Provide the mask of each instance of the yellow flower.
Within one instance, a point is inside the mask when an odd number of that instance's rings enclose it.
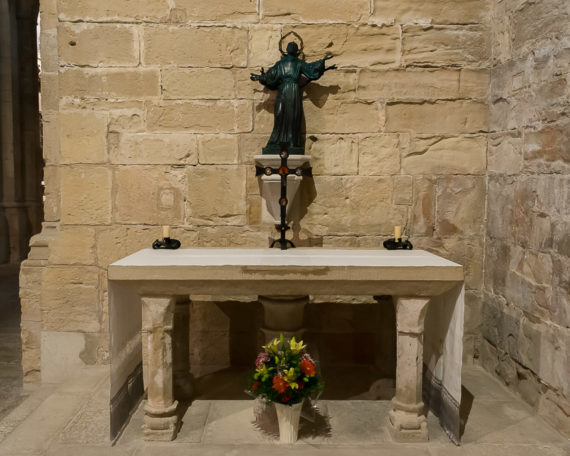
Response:
[[[260,374],[260,375],[264,375],[268,373],[268,368],[264,365],[262,365],[262,367],[256,369],[256,372]]]
[[[279,339],[275,338],[275,339],[271,341],[271,342],[264,346],[262,347],[267,351],[273,353],[277,353],[278,351],[278,349]]]
[[[297,354],[307,346],[305,345],[304,345],[302,340],[298,342],[296,342],[294,337],[293,337],[290,342],[290,345],[291,351],[293,354]]]
[[[297,375],[294,368],[290,368],[290,369],[284,372],[286,381],[291,384],[295,383],[296,386],[296,384],[295,382],[297,378]]]

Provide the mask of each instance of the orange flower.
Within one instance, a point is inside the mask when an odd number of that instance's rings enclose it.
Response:
[[[309,376],[315,375],[315,365],[309,360],[302,360],[300,364],[300,367],[304,375]]]
[[[255,381],[252,385],[251,389],[254,391],[258,389],[259,387],[260,382],[259,381]]]
[[[283,377],[279,375],[275,375],[273,378],[273,384],[272,388],[276,390],[278,393],[283,394],[289,385],[284,379]]]

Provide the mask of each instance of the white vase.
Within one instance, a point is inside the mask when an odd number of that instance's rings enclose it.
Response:
[[[274,403],[277,415],[280,438],[280,443],[293,443],[297,442],[301,410],[302,409],[303,401],[299,402],[298,404],[288,405],[278,403]]]

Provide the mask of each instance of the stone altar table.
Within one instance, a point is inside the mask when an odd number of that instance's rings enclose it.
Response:
[[[265,310],[265,330],[267,338],[281,331],[291,335],[302,331],[302,313],[307,295],[392,295],[396,310],[397,344],[396,391],[389,417],[390,430],[397,440],[424,440],[428,438],[422,394],[453,441],[459,442],[459,405],[461,397],[461,373],[464,293],[462,266],[424,251],[349,250],[308,248],[299,248],[285,251],[274,249],[220,249],[142,250],[110,265],[108,271],[111,350],[111,434],[117,435],[142,393],[141,365],[144,352],[147,361],[145,374],[148,399],[145,405],[145,438],[152,440],[170,440],[175,438],[179,426],[173,390],[172,332],[179,303],[187,302],[189,295],[259,295]]]

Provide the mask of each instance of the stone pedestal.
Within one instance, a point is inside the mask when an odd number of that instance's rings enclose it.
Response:
[[[280,224],[280,208],[279,201],[281,193],[281,177],[278,173],[269,176],[265,175],[261,176],[261,195],[265,202],[263,208],[262,219],[276,224]],[[289,215],[293,206],[298,190],[303,179],[303,176],[298,176],[290,173],[287,178],[287,197],[288,201],[287,212],[287,221],[289,221]],[[256,155],[254,159],[257,166],[266,167],[270,167],[276,169],[280,168],[281,160],[280,155]],[[306,155],[290,155],[287,162],[290,169],[302,167],[310,162],[311,157]]]
[[[265,342],[269,342],[282,334],[287,338],[295,337],[298,340],[302,339],[305,329],[303,327],[304,309],[309,300],[309,296],[259,296],[259,300],[263,306],[264,310],[264,326],[262,330],[265,336]]]
[[[393,402],[393,407],[389,414],[390,431],[394,439],[401,441],[428,441],[427,425],[422,398],[423,341],[424,323],[429,298],[417,297],[395,297],[397,329],[397,356],[396,379],[396,392]]]
[[[175,297],[147,297],[142,297],[142,321],[148,366],[148,370],[153,374],[147,377],[147,402],[144,408],[145,414],[143,427],[145,439],[169,441],[175,439],[178,429],[178,419],[176,414],[177,404],[173,396],[173,381],[172,334],[176,301]]]

